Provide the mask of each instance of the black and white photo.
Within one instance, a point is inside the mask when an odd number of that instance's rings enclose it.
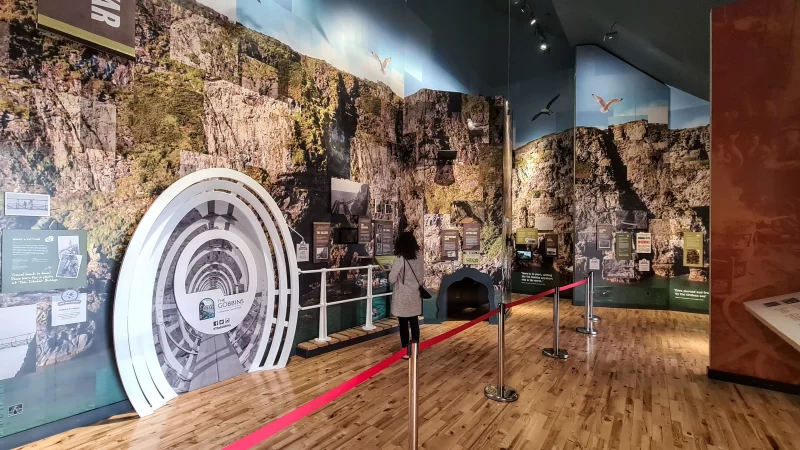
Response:
[[[45,217],[49,217],[51,213],[50,208],[50,196],[46,194],[32,194],[26,193],[6,192],[4,197],[5,205],[5,216],[22,216]]]
[[[331,178],[331,213],[338,214],[362,216],[367,216],[369,212],[370,198],[369,189],[368,185],[355,182],[348,180],[336,178]]]

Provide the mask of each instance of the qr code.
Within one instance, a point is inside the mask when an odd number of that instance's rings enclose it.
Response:
[[[13,405],[8,407],[8,417],[20,415],[23,413],[23,404],[21,403],[19,404]]]

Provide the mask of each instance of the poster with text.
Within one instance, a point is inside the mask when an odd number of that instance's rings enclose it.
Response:
[[[645,259],[643,259],[638,261],[638,269],[639,271],[644,273],[649,272],[651,268],[651,264],[649,260]]]
[[[63,0],[38,0],[38,23],[39,27],[58,33],[95,48],[129,58],[135,58],[135,34],[136,0],[99,0],[75,2],[67,6]]]
[[[78,293],[76,290],[66,290],[60,294],[52,296],[51,313],[51,325],[52,327],[86,322],[87,302],[87,293]]]
[[[458,260],[458,254],[459,230],[441,230],[441,247],[442,261],[454,261]]]
[[[535,227],[539,230],[552,231],[554,228],[554,218],[550,216],[539,216],[535,218]]]
[[[616,243],[615,256],[617,260],[627,261],[633,259],[632,237],[632,233],[616,233]]]
[[[87,286],[86,271],[86,231],[55,230],[7,230],[3,233],[2,244],[2,293],[13,293],[33,291],[82,288]]]
[[[613,226],[609,224],[602,224],[597,226],[597,250],[608,250],[612,248],[613,231]]]
[[[389,221],[375,221],[375,256],[390,256],[394,254],[394,249],[393,222]]]
[[[462,263],[465,265],[480,265],[482,257],[480,253],[472,252],[463,252]]]
[[[552,257],[557,256],[558,248],[558,234],[547,234],[545,237],[546,256]]]
[[[600,260],[599,258],[591,258],[589,261],[589,269],[590,271],[599,270],[601,269]]]
[[[370,242],[372,238],[371,231],[371,221],[369,218],[365,218],[361,217],[363,218],[359,218],[358,224],[359,234],[359,244],[366,244]]]
[[[538,245],[538,228],[519,228],[516,233],[516,241],[517,245]]]
[[[683,263],[685,267],[703,267],[703,233],[699,232],[690,232],[686,231],[683,233],[684,237],[684,254]]]
[[[464,233],[463,250],[470,251],[480,251],[481,231],[481,223],[463,223]]]
[[[635,246],[636,253],[643,254],[652,254],[652,237],[651,233],[637,233],[636,236],[636,248]]]
[[[313,263],[328,262],[330,255],[331,231],[331,223],[314,222],[313,226],[314,234],[313,240],[314,248],[313,255]]]
[[[297,244],[296,248],[297,262],[309,262],[310,258],[310,248],[309,244],[303,241]]]

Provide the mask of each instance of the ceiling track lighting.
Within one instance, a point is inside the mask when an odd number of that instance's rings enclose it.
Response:
[[[618,36],[618,32],[614,30],[615,25],[616,26],[617,22],[614,22],[610,28],[608,33],[605,34],[603,39],[604,43],[606,41],[612,40]]]

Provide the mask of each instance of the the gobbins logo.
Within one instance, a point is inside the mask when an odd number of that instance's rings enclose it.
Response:
[[[206,298],[201,301],[199,305],[199,318],[201,321],[210,319],[215,317],[215,305],[213,299]]]

